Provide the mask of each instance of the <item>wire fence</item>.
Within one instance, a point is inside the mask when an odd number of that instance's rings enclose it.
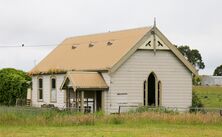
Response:
[[[175,113],[186,112],[195,113],[199,112],[204,114],[211,113],[216,113],[222,116],[222,108],[204,108],[192,107],[188,108],[180,107],[160,107],[142,106],[127,105],[129,106],[124,105],[126,106],[119,106],[118,111],[118,112],[114,114],[117,114],[133,112],[158,112],[171,113]],[[66,108],[48,107],[38,107],[20,106],[10,106],[12,107],[4,106],[0,106],[0,113],[11,113],[9,112],[18,113],[37,114],[45,113],[50,111],[54,111],[60,113],[77,114],[81,113],[88,114],[94,114],[95,112],[90,108],[84,107],[86,108],[80,109],[82,108]]]
[[[145,111],[150,112],[150,111],[153,112],[159,112],[174,113],[185,112],[196,113],[198,112],[206,114],[207,113],[218,113],[221,117],[222,115],[222,108],[216,108],[200,107],[191,107],[187,108],[183,107],[161,107],[145,106],[127,105],[129,106],[125,105],[123,106],[119,106],[118,113],[118,114],[126,112],[147,112]]]
[[[77,124],[75,125],[84,124],[95,125],[98,120],[99,116],[103,115],[105,113],[95,113],[89,110],[92,110],[88,108],[67,108],[59,109],[55,107],[53,108],[49,108],[45,107],[45,108],[38,107],[18,106],[10,107],[6,106],[0,106],[0,117],[7,118],[12,119],[10,118],[21,119],[27,119],[27,118],[36,120],[36,118],[42,118],[46,120],[57,117],[62,118],[66,118],[65,123],[61,123],[65,125],[71,122],[67,122],[67,117],[71,116],[72,120],[71,124]],[[148,107],[128,106],[119,106],[119,108],[118,113],[113,113],[117,115],[110,115],[112,116],[116,116],[112,118],[108,116],[108,123],[110,118],[111,123],[121,122],[124,115],[125,113],[129,116],[135,116],[134,114],[138,115],[143,114],[141,113],[147,112],[148,115],[164,115],[166,114],[172,116],[177,116],[179,115],[181,110],[185,112],[185,114],[188,113],[194,113],[201,114],[207,117],[217,116],[218,117],[222,117],[222,108],[189,108],[163,107]],[[34,121],[37,123],[38,125],[38,121]]]
[[[42,115],[46,116],[55,115],[74,115],[85,114],[89,114],[94,117],[95,113],[90,110],[92,109],[88,108],[83,108],[85,109],[77,108],[60,108],[60,109],[56,107],[38,107],[20,106],[0,106],[0,117],[3,114],[7,114],[12,115],[10,114],[16,115],[20,115],[29,117],[30,116],[37,116]]]

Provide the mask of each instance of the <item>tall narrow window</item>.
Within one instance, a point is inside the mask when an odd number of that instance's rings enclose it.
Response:
[[[143,104],[145,107],[146,103],[146,79],[143,83]]]
[[[38,101],[43,101],[43,80],[44,79],[40,78],[38,80]]]
[[[162,104],[161,100],[162,92],[162,85],[161,81],[158,81],[158,106],[161,106]]]
[[[156,106],[157,102],[156,101],[156,89],[157,91],[156,86],[156,78],[154,73],[151,73],[148,78],[148,105],[151,106]]]
[[[52,77],[54,78],[51,78],[51,102],[56,102],[57,100],[56,99],[57,97],[56,92],[57,94],[56,87],[56,78]]]

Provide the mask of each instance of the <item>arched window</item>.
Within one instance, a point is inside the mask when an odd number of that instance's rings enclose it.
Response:
[[[147,85],[146,79],[143,83],[143,104],[145,107],[146,103],[146,87],[147,89],[146,83]]]
[[[160,81],[158,81],[158,79],[155,73],[153,72],[151,72],[148,77],[147,80],[143,81],[143,102],[144,106],[160,106],[162,105],[162,82]]]
[[[43,101],[43,79],[42,78],[38,78],[38,98],[37,96],[38,100],[39,101]]]
[[[51,77],[51,85],[50,98],[51,103],[52,102],[56,102],[57,100],[57,96],[56,83],[56,78],[55,77]]]
[[[148,78],[148,105],[151,106],[156,106],[156,77],[154,73],[151,73]]]
[[[161,81],[158,81],[158,106],[162,106],[162,85]]]

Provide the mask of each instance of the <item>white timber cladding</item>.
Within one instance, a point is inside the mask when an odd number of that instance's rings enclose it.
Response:
[[[112,73],[110,77],[110,84],[107,98],[106,99],[106,106],[108,106],[108,113],[114,113],[118,111],[119,106],[127,105],[136,105],[140,106],[143,105],[143,83],[148,77],[151,72],[154,72],[156,75],[158,80],[160,80],[162,84],[162,106],[167,107],[176,107],[187,108],[191,106],[192,96],[192,74],[184,65],[171,51],[167,50],[157,50],[156,54],[155,56],[153,50],[137,50],[131,57],[118,68],[116,72]]]
[[[56,75],[43,75],[33,76],[32,79],[32,89],[33,87],[32,94],[32,106],[37,107],[41,107],[42,104],[54,104],[54,106],[60,108],[65,108],[64,93],[63,89],[61,92],[60,87],[64,79],[65,75],[63,74],[58,74]],[[50,101],[51,83],[51,76],[54,76],[56,79],[56,90],[57,94],[55,103]],[[38,101],[37,97],[38,93],[38,78],[42,78],[43,80],[43,101]]]
[[[111,100],[109,98],[111,94],[110,94],[109,90],[105,90],[107,91],[103,91],[103,95],[102,95],[104,99],[104,110],[107,114],[109,111],[110,106],[109,108],[109,102],[107,101]],[[110,87],[111,82],[110,79],[110,75],[107,73],[102,73],[102,75],[107,85]]]

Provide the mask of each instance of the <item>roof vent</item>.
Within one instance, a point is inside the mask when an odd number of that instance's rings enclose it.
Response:
[[[111,46],[113,43],[109,41],[107,42],[107,46]]]
[[[94,45],[94,43],[90,42],[89,45],[89,47],[93,47]]]
[[[72,45],[72,49],[76,49],[77,47],[74,45]]]

